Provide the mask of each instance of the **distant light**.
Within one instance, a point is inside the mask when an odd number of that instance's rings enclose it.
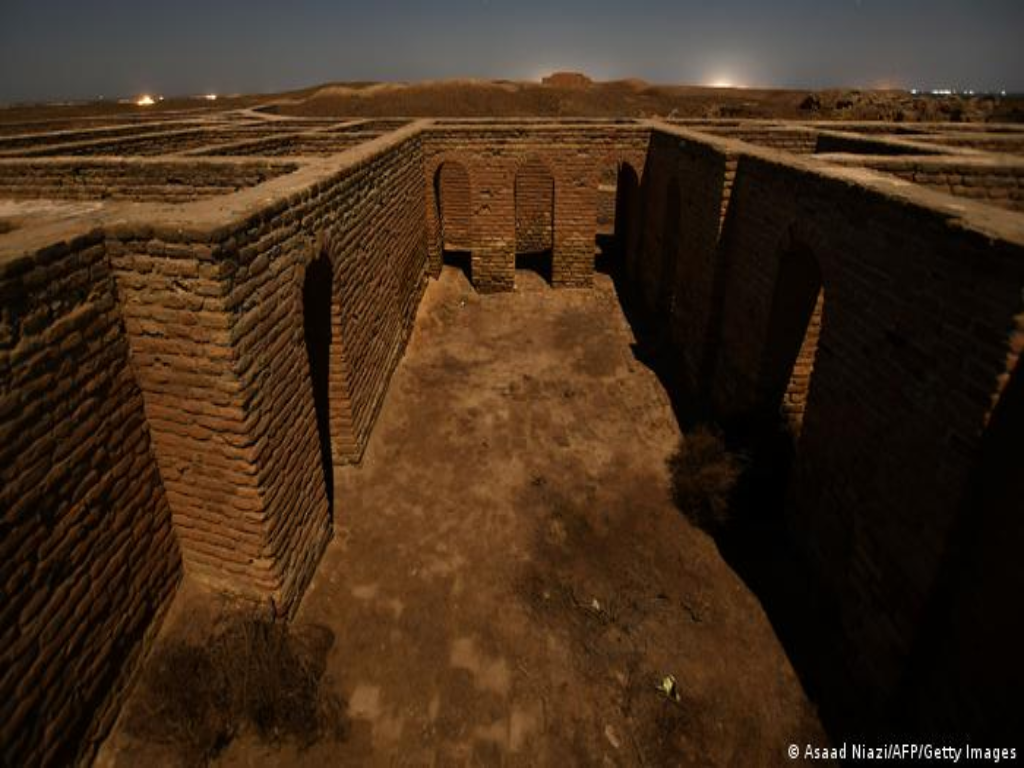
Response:
[[[731,89],[732,88],[745,88],[746,86],[733,80],[732,78],[726,76],[713,78],[705,85],[711,88]]]
[[[145,94],[137,99],[135,103],[138,106],[150,106],[156,103],[152,96]]]
[[[943,88],[941,89],[932,89],[930,93],[933,95],[952,95],[954,90],[947,88]]]
[[[216,101],[218,97],[217,94],[213,93],[209,93],[209,94],[204,95],[203,99],[204,98],[209,101]]]
[[[1001,90],[1000,93],[1001,96],[1006,96],[1007,94],[1006,90]]]
[[[918,93],[918,89],[914,88],[913,87],[910,91],[911,94],[913,95],[917,95]]]

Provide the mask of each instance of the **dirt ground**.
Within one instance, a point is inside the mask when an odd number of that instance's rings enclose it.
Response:
[[[672,504],[665,461],[677,447],[679,432],[667,396],[652,371],[633,358],[631,333],[609,278],[597,274],[594,290],[553,290],[533,272],[517,272],[514,294],[476,295],[461,272],[448,266],[425,294],[412,340],[396,373],[361,466],[336,469],[335,535],[294,622],[324,626],[334,632],[325,677],[347,703],[348,733],[308,746],[263,743],[250,734],[235,738],[214,762],[221,765],[786,765],[789,743],[827,744],[824,731],[757,599],[724,561],[711,537],[691,526]],[[121,722],[100,753],[101,766],[174,763],[174,750],[133,737]],[[209,627],[211,599],[189,586],[177,598],[160,640]],[[669,673],[677,679],[680,701],[669,701],[656,687]]]

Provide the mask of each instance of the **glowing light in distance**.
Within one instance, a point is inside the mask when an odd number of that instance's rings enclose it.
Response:
[[[139,106],[150,106],[156,103],[153,97],[147,94],[144,94],[138,98],[135,103]]]
[[[218,97],[217,94],[211,93],[204,95],[204,97],[203,98],[209,101],[216,101]]]
[[[707,83],[707,87],[714,88],[728,89],[733,88],[743,88],[747,86],[738,82],[727,76],[713,77]]]

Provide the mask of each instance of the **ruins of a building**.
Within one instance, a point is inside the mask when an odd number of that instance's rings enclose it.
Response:
[[[628,286],[673,348],[680,384],[727,425],[783,412],[797,437],[786,502],[790,526],[840,613],[843,645],[837,650],[871,706],[927,694],[982,722],[994,696],[1009,690],[1014,678],[987,678],[990,663],[964,651],[980,643],[1009,659],[1018,622],[996,586],[1022,583],[1013,543],[1020,539],[1021,380],[1016,364],[1024,342],[1024,131],[1008,126],[848,124],[630,120],[301,120],[237,113],[3,126],[0,141],[0,726],[5,764],[47,763],[81,754],[110,727],[126,686],[183,574],[286,615],[295,608],[331,534],[331,463],[358,461],[410,331],[426,280],[439,273],[445,251],[465,251],[472,281],[480,292],[513,290],[516,260],[532,253],[555,286],[587,287],[594,269],[595,235],[614,230]]]

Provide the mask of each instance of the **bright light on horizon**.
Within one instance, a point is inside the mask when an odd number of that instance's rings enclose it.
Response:
[[[202,97],[209,101],[216,101],[218,97],[217,94],[213,93],[209,93]]]
[[[143,94],[136,100],[135,104],[138,106],[150,106],[156,103],[152,96],[147,94]]]
[[[737,88],[745,88],[745,85],[737,82],[733,79],[727,76],[722,76],[709,79],[706,83],[706,87],[726,89]]]

